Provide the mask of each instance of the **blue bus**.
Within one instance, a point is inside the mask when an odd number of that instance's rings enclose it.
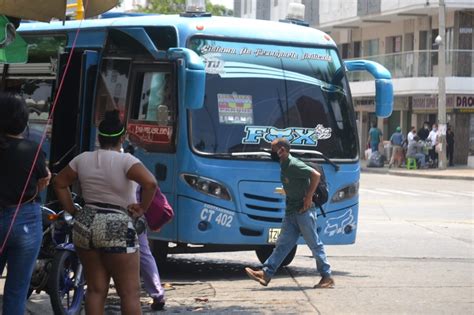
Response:
[[[359,203],[358,189],[360,172],[358,136],[347,71],[368,71],[374,76],[376,88],[376,112],[381,118],[391,115],[393,94],[390,73],[381,65],[363,60],[342,62],[333,38],[317,29],[290,23],[211,16],[206,13],[189,12],[179,15],[143,15],[48,23],[22,23],[18,31],[29,46],[28,62],[24,64],[3,66],[2,82],[5,89],[19,93],[30,100],[32,124],[43,125],[54,99],[58,97],[52,124],[48,131],[47,147],[50,166],[53,172],[59,172],[77,153],[96,148],[96,127],[107,110],[118,109],[127,126],[129,147],[157,178],[160,186],[175,210],[175,219],[158,232],[150,232],[149,236],[156,255],[162,260],[170,253],[248,250],[255,250],[261,262],[269,256],[279,233],[285,206],[285,198],[280,192],[279,165],[270,159],[270,142],[277,137],[286,137],[292,144],[291,154],[305,161],[315,161],[323,166],[329,186],[329,201],[324,207],[327,217],[319,216],[318,231],[324,244],[351,244],[355,242],[358,223]],[[289,264],[295,255],[296,246],[284,263]]]

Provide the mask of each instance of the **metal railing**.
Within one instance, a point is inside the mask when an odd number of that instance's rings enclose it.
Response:
[[[418,50],[416,51],[411,51],[381,55],[366,56],[352,59],[362,59],[374,61],[379,63],[386,67],[391,73],[393,78],[428,77],[438,76],[438,50]],[[458,77],[474,77],[474,50],[446,50],[446,75]],[[347,74],[350,81],[367,81],[374,80],[372,76],[365,72],[351,72]]]

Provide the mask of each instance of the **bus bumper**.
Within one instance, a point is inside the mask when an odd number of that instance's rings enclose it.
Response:
[[[246,214],[238,212],[184,197],[179,197],[178,204],[177,220],[177,243],[204,244],[254,245],[272,245],[276,239],[282,222],[265,222],[252,219]],[[318,232],[324,244],[338,245],[354,243],[357,229],[358,203],[350,207],[327,211],[327,217],[318,216]],[[304,244],[304,240],[300,237],[298,244]]]

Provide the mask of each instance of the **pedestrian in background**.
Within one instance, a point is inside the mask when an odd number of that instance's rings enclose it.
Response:
[[[424,122],[424,124],[422,128],[421,127],[417,134],[422,141],[426,141],[430,132],[429,127],[429,122]]]
[[[86,314],[103,314],[111,276],[113,278],[121,304],[121,314],[141,314],[140,295],[139,256],[137,234],[133,223],[135,218],[142,216],[150,204],[155,193],[157,185],[154,177],[139,160],[130,154],[121,152],[122,144],[125,139],[125,129],[119,118],[119,111],[105,113],[105,118],[100,124],[98,129],[100,149],[93,152],[84,152],[74,158],[54,179],[56,194],[64,209],[76,217],[73,229],[73,239],[76,250],[83,265],[87,283],[86,304],[85,302]],[[68,187],[77,180],[79,181],[85,205],[83,209],[76,212]],[[138,183],[142,188],[141,202],[137,204],[136,191]]]
[[[161,284],[160,277],[157,265],[155,260],[152,254],[150,249],[146,231],[138,235],[138,237],[140,248],[140,275],[143,281],[145,290],[148,294],[153,300],[153,302],[151,305],[151,309],[155,311],[163,310],[165,305],[164,290]]]
[[[371,148],[372,152],[374,152],[378,151],[378,147],[380,142],[381,142],[382,135],[383,135],[380,129],[376,127],[376,123],[374,121],[372,124],[372,128],[370,128],[369,132],[368,143],[370,143]]]
[[[39,144],[23,138],[22,134],[26,127],[28,122],[29,113],[25,101],[10,94],[0,93],[0,275],[3,274],[4,267],[7,263],[7,274],[3,292],[3,314],[25,314],[26,301],[32,274],[42,241],[42,218],[38,193],[48,185],[51,176],[46,164],[44,152],[40,151],[35,162]],[[13,218],[18,207],[18,212],[12,226]],[[11,233],[8,235],[11,224]],[[31,169],[31,177],[28,179]],[[23,192],[23,198],[20,200]]]
[[[311,250],[316,262],[316,267],[322,278],[315,288],[330,288],[334,287],[335,283],[331,275],[331,270],[325,252],[323,244],[318,236],[316,223],[317,215],[315,205],[311,199],[319,183],[320,178],[320,174],[315,170],[303,162],[290,155],[290,144],[286,138],[277,138],[272,143],[272,158],[280,163],[281,171],[280,176],[286,196],[286,204],[285,215],[282,222],[281,232],[271,256],[265,261],[261,270],[256,270],[246,267],[245,270],[248,276],[262,285],[266,287],[285,258],[296,244],[301,234]]]
[[[402,145],[404,141],[404,138],[400,127],[396,127],[396,131],[391,135],[390,140],[392,147],[392,155],[389,164],[389,168],[391,168],[395,163],[395,167],[399,167],[403,161],[403,150]]]
[[[416,129],[413,125],[407,135],[407,144],[408,144],[412,141],[413,141],[415,136],[417,135],[416,130]]]
[[[446,139],[447,145],[447,158],[449,162],[449,166],[454,166],[453,161],[454,149],[454,145],[455,141],[454,138],[454,134],[450,126],[447,129]]]
[[[157,311],[164,310],[165,302],[164,290],[162,286],[158,269],[157,264],[151,252],[146,230],[141,233],[139,233],[138,238],[140,250],[140,275],[143,281],[145,290],[153,300],[151,307],[152,310]],[[123,152],[132,154],[136,151],[132,145],[128,145]],[[138,193],[141,190],[137,189]]]
[[[406,157],[408,158],[412,158],[416,159],[417,163],[418,164],[419,164],[421,168],[425,168],[426,166],[425,154],[423,152],[424,146],[423,142],[421,142],[419,137],[415,136],[413,141],[408,144],[407,152]]]
[[[437,166],[438,154],[436,151],[436,146],[438,143],[438,128],[437,124],[432,124],[432,129],[429,133],[428,138],[427,136],[427,141],[430,141],[430,148],[429,152],[430,158],[434,166]]]

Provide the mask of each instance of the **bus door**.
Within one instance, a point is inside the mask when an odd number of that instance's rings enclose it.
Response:
[[[79,104],[79,112],[77,124],[77,128],[79,132],[77,132],[76,139],[77,148],[76,152],[80,153],[86,151],[94,149],[96,135],[93,126],[93,100],[97,78],[99,55],[97,51],[85,51],[82,55],[81,70]]]
[[[177,103],[176,72],[174,64],[164,62],[149,64],[133,64],[132,69],[131,82],[129,87],[130,93],[127,128],[129,140],[134,149],[135,156],[140,159],[155,176],[162,191],[167,197],[170,203],[174,206],[176,202],[174,191],[176,184],[176,153]],[[173,220],[160,231],[160,237],[170,240],[176,239],[177,233],[177,220]]]
[[[50,160],[50,168],[52,173],[57,173],[67,165],[71,159],[81,152],[92,149],[94,143],[92,139],[96,136],[91,130],[93,95],[97,71],[98,56],[96,51],[77,51],[73,53],[66,71],[66,67],[69,57],[69,53],[62,54],[59,59],[59,68],[56,84],[56,89],[55,94],[60,93],[57,102],[54,112],[52,124]],[[59,89],[63,75],[65,75],[60,92]]]

